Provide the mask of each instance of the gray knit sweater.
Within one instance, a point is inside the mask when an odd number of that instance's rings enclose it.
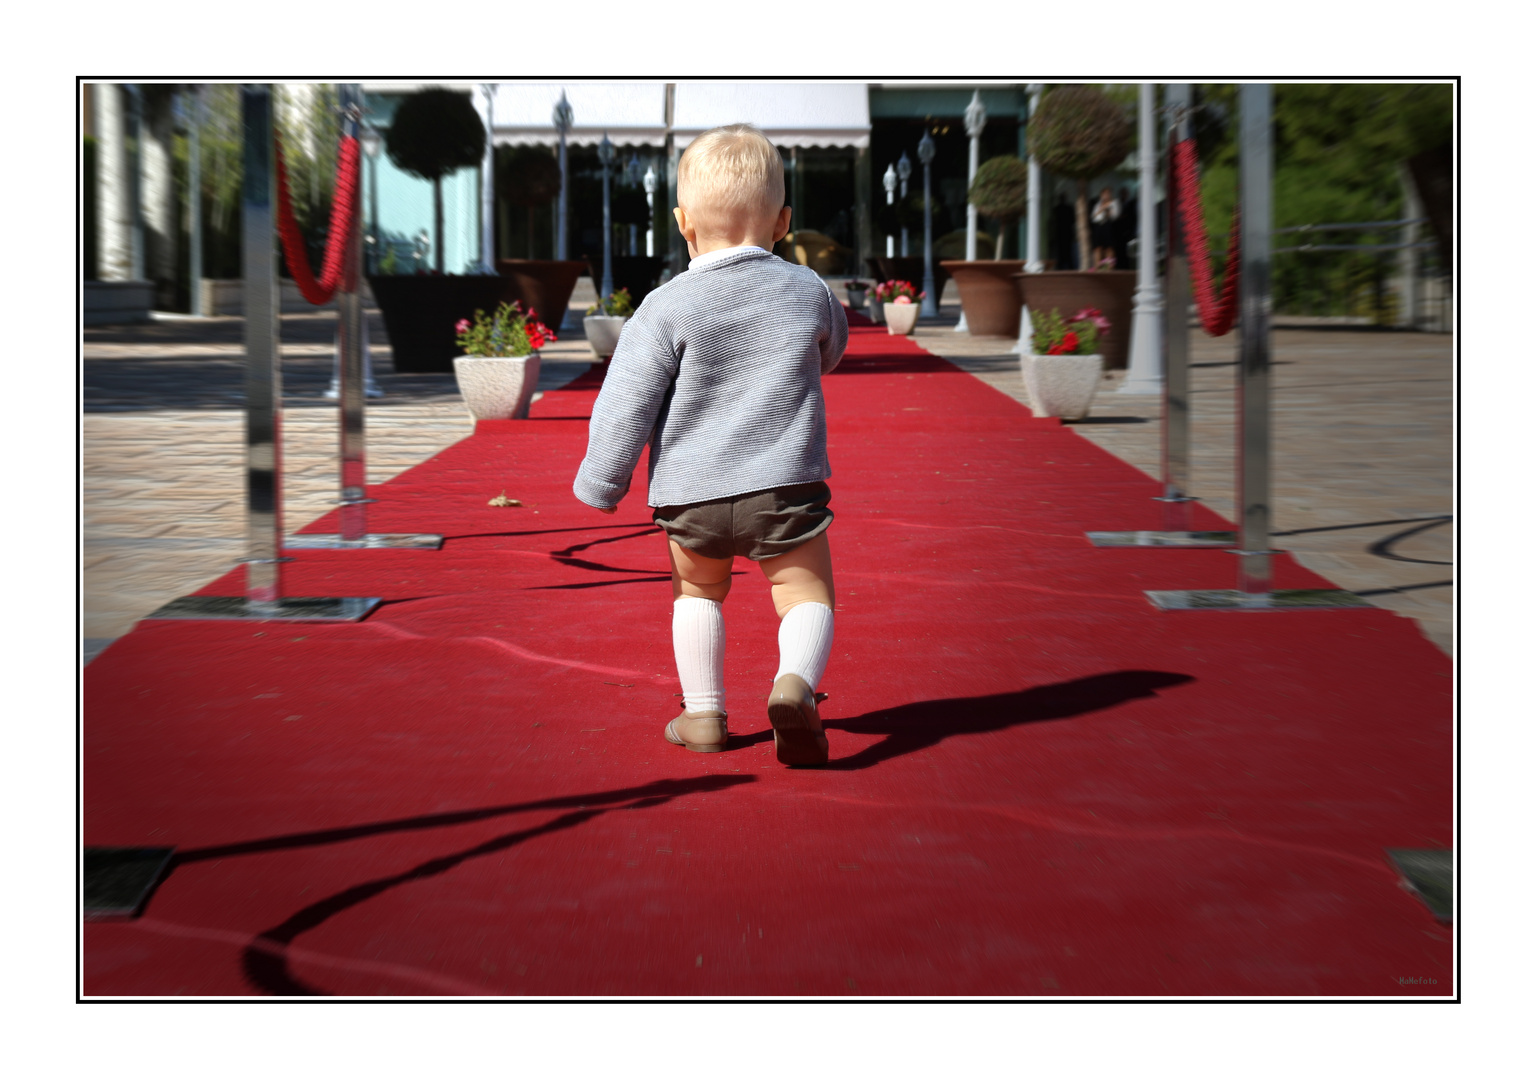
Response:
[[[572,488],[581,501],[599,508],[615,507],[625,494],[642,450],[649,442],[649,505],[673,506],[830,478],[821,375],[833,370],[844,352],[849,331],[842,306],[811,268],[790,264],[762,249],[746,248],[694,260],[689,270],[650,293],[624,327],[593,411],[587,453]]]

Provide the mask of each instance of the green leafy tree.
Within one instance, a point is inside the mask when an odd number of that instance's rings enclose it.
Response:
[[[968,202],[975,206],[979,214],[996,219],[999,223],[994,256],[995,260],[1002,260],[1005,231],[1007,227],[1016,223],[1029,210],[1029,166],[1017,157],[1005,156],[989,159],[980,166],[968,192]]]
[[[1090,247],[1088,185],[1093,178],[1118,166],[1125,158],[1131,146],[1132,125],[1127,108],[1093,85],[1058,86],[1045,94],[1038,109],[1027,124],[1026,135],[1030,152],[1048,172],[1076,181],[1075,219],[1079,248],[1086,262]]]
[[[385,138],[385,148],[393,165],[410,174],[432,182],[434,194],[434,242],[435,268],[443,273],[443,217],[441,179],[455,170],[480,164],[486,143],[485,127],[467,95],[442,88],[429,87],[406,97],[397,108]]]

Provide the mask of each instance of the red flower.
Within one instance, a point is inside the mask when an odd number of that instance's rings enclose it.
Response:
[[[1073,351],[1077,349],[1079,345],[1079,340],[1075,331],[1068,331],[1065,335],[1062,343],[1064,353]]]

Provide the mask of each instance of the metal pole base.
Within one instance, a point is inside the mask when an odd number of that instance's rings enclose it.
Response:
[[[1228,531],[1209,531],[1197,532],[1140,530],[1119,532],[1111,531],[1087,532],[1087,536],[1096,547],[1202,548],[1229,548],[1237,542],[1236,533]]]
[[[1233,589],[1218,590],[1200,590],[1146,591],[1146,595],[1157,608],[1168,611],[1194,610],[1243,611],[1321,610],[1351,608],[1369,608],[1374,606],[1354,593],[1343,590],[1318,589],[1279,590],[1257,593],[1248,593]]]
[[[361,620],[381,602],[381,598],[284,597],[270,602],[255,601],[243,596],[185,596],[172,601],[149,615],[148,619],[255,620],[353,622]]]
[[[441,549],[445,537],[435,534],[370,534],[354,540],[345,538],[338,534],[310,534],[290,536],[283,540],[284,549],[348,549],[371,548],[416,549]]]
[[[1412,890],[1425,904],[1440,923],[1449,924],[1453,922],[1453,902],[1454,880],[1452,851],[1440,849],[1384,849],[1395,867]]]

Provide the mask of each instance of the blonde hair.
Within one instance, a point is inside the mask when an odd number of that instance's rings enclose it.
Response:
[[[678,200],[706,235],[725,231],[744,217],[777,213],[784,204],[783,163],[778,151],[760,130],[750,124],[738,123],[710,129],[690,143],[678,164]]]

